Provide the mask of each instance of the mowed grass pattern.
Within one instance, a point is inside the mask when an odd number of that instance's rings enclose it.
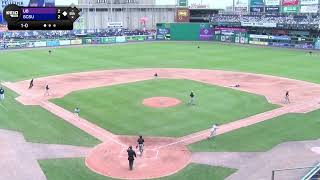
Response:
[[[114,86],[80,91],[72,93],[61,99],[56,99],[53,102],[72,112],[76,106],[79,106],[81,111],[80,115],[98,125],[116,134],[133,135],[166,136],[182,136],[202,130],[210,128],[213,123],[223,124],[276,108],[277,106],[268,103],[264,97],[239,91],[188,80],[180,80],[158,79]],[[153,108],[144,106],[142,103],[145,98],[155,97],[157,96],[172,97],[182,100],[181,104],[177,106],[168,108]],[[196,92],[196,105],[192,106],[187,104],[189,100],[189,95],[192,90]]]
[[[40,49],[28,51],[4,52],[0,54],[1,65],[0,70],[0,80],[13,81],[35,77],[74,72],[104,69],[131,68],[141,68],[152,67],[159,68],[163,67],[186,68],[217,69],[267,74],[320,83],[319,73],[320,63],[319,58],[320,54],[316,52],[310,57],[306,51],[261,47],[229,45],[211,42],[163,42],[161,43],[149,43],[118,45],[91,47],[67,48],[54,49],[53,54],[49,57],[47,49]],[[196,48],[199,44],[200,49]]]
[[[45,174],[48,180],[115,180],[114,178],[106,177],[97,174],[89,170],[84,164],[84,159],[70,159],[62,160],[56,159],[58,160],[44,160],[38,161]],[[215,180],[223,180],[228,176],[235,172],[235,170],[226,168],[203,165],[191,164],[181,171],[171,176],[157,179],[158,180],[210,180],[208,179]]]

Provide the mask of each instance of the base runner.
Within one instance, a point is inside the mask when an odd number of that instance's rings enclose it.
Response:
[[[140,153],[140,156],[142,156],[144,149],[144,140],[142,136],[139,136],[139,139],[137,140],[138,144],[137,147]]]

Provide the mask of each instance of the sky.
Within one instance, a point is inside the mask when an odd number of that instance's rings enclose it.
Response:
[[[233,0],[202,0],[202,4],[209,4],[210,8],[217,8],[222,9],[220,8],[224,9],[227,6],[232,5]],[[159,4],[175,4],[176,2],[176,0],[157,0],[155,1]],[[189,1],[189,5],[194,4],[192,3],[199,4],[201,3],[201,0],[187,0]]]

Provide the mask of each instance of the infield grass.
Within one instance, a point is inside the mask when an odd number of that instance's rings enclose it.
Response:
[[[116,134],[133,135],[164,136],[170,136],[177,137],[185,135],[209,128],[215,123],[222,124],[233,121],[276,108],[276,105],[269,104],[263,96],[256,95],[231,89],[206,84],[189,80],[180,80],[159,79],[93,89],[79,91],[68,95],[61,99],[52,100],[54,103],[72,112],[77,105],[81,111],[80,116]],[[145,98],[155,97],[156,96],[161,96],[177,98],[183,102],[180,105],[168,108],[153,108],[144,106],[142,103]],[[196,105],[194,106],[187,104],[189,100],[189,95],[192,90],[196,92]]]
[[[44,172],[48,180],[114,180],[113,178],[105,177],[97,174],[91,171],[85,167],[83,159],[57,159],[55,160],[43,160],[39,161],[40,165]],[[186,168],[174,175],[167,177],[156,179],[159,180],[210,180],[208,179],[215,180],[222,180],[236,171],[236,170],[227,168],[207,166],[208,165],[203,165],[189,164]]]

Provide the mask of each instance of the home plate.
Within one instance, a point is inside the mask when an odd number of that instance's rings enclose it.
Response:
[[[145,149],[142,156],[143,157],[147,159],[157,159],[158,155],[158,150],[149,149]],[[122,157],[128,157],[126,150],[128,149],[123,148],[120,153],[119,156]],[[140,156],[140,152],[138,151],[136,151],[137,156]]]
[[[317,154],[320,154],[320,147],[314,147],[310,149],[312,150],[310,151],[312,151]]]

